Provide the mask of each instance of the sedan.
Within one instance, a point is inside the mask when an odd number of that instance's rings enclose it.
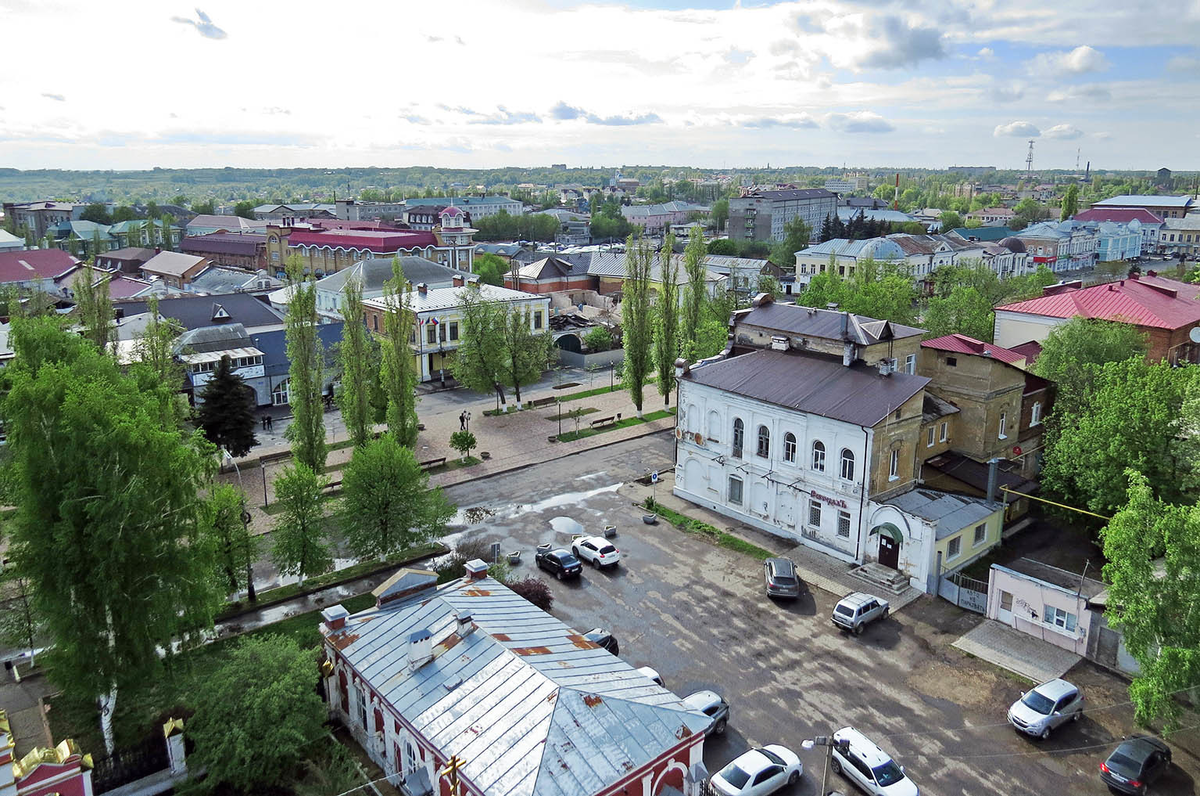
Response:
[[[1163,742],[1155,738],[1143,736],[1133,736],[1123,741],[1100,766],[1100,777],[1104,783],[1117,792],[1139,796],[1146,793],[1148,786],[1159,778],[1171,765],[1171,751]]]
[[[1007,716],[1009,722],[1018,730],[1028,735],[1047,739],[1053,729],[1068,721],[1078,721],[1082,716],[1083,696],[1075,686],[1062,679],[1056,679],[1039,685],[1027,692],[1010,707]]]
[[[710,783],[714,791],[727,796],[764,796],[775,792],[786,785],[794,785],[803,774],[803,765],[795,753],[780,745],[769,745],[747,751],[726,766],[711,778]]]
[[[572,553],[581,560],[590,562],[597,569],[616,565],[620,560],[620,552],[612,543],[601,537],[595,536],[582,536],[572,541]]]
[[[566,549],[539,549],[535,556],[535,562],[538,567],[554,575],[559,580],[571,577],[578,577],[582,570],[582,563]]]

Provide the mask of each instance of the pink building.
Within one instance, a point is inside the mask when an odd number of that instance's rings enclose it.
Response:
[[[1094,615],[1088,601],[1105,590],[1101,582],[1027,558],[1021,558],[1004,566],[994,563],[990,569],[987,608],[987,617],[1082,656],[1088,653]]]

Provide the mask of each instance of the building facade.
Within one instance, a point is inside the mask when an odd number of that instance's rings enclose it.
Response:
[[[1159,252],[1175,256],[1181,255],[1190,259],[1197,259],[1200,255],[1200,213],[1196,213],[1183,218],[1167,218],[1160,232],[1157,249]]]
[[[734,240],[778,241],[785,239],[785,225],[797,218],[803,219],[815,237],[826,220],[837,214],[837,195],[823,188],[815,189],[789,189],[775,190],[753,189],[729,200],[730,212],[727,227],[729,237]]]
[[[63,222],[79,219],[86,205],[73,203],[49,201],[26,203],[3,203],[3,210],[6,219],[11,219],[17,229],[25,228],[32,231],[36,240],[44,238],[50,228]]]
[[[207,257],[213,264],[252,271],[267,270],[266,235],[226,233],[215,232],[206,235],[185,237],[180,243],[180,251],[183,253]]]
[[[510,197],[493,195],[493,196],[443,197],[420,198],[414,197],[405,200],[406,210],[428,205],[454,206],[467,213],[473,219],[485,218],[505,212],[509,215],[522,215],[525,211],[525,206],[521,201]]]
[[[1091,209],[1144,209],[1164,220],[1171,218],[1183,218],[1195,209],[1195,198],[1187,195],[1122,195],[1095,202],[1091,205]]]

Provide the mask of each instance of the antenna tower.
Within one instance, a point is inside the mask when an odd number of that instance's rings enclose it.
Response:
[[[1027,156],[1025,162],[1026,162],[1027,178],[1031,178],[1034,145],[1035,141],[1031,138],[1028,142],[1029,146]]]

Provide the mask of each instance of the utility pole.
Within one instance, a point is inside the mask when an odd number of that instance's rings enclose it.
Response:
[[[1031,179],[1031,175],[1033,158],[1033,151],[1035,142],[1033,138],[1028,141],[1029,145],[1027,155],[1025,162],[1026,162],[1027,179]]]

